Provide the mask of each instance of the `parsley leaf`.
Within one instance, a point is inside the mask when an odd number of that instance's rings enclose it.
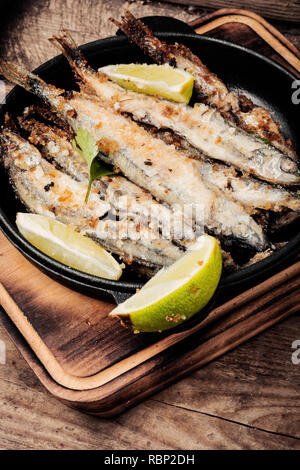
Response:
[[[89,183],[87,193],[85,199],[85,203],[87,203],[91,188],[93,182],[102,176],[114,174],[114,172],[106,165],[100,161],[96,158],[99,154],[98,146],[94,137],[85,129],[80,128],[77,132],[75,138],[72,142],[74,149],[78,151],[82,155],[86,161],[88,165],[89,173]]]
[[[246,130],[247,133],[250,134],[254,135],[255,137],[268,145],[272,145],[272,143],[267,139],[256,134],[255,133],[254,131],[250,130]]]

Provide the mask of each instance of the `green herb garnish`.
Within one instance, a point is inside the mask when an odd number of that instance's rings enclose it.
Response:
[[[254,131],[250,130],[246,130],[247,133],[253,135],[258,139],[262,141],[268,145],[272,145],[270,141],[267,139],[256,134]]]
[[[258,136],[256,137],[268,145],[272,145],[270,141],[268,139]]]
[[[82,155],[86,161],[88,165],[89,173],[89,183],[87,193],[85,199],[85,203],[87,203],[91,188],[93,182],[102,176],[114,174],[114,172],[106,165],[96,157],[100,154],[95,138],[85,129],[80,128],[77,132],[75,137],[72,142],[74,149],[78,151]]]

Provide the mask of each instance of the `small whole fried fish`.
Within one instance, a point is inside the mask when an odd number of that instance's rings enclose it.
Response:
[[[183,249],[172,244],[169,240],[163,239],[159,233],[141,224],[130,221],[101,220],[111,209],[109,202],[100,200],[97,188],[92,189],[87,205],[84,201],[88,183],[76,181],[68,175],[58,170],[42,157],[38,149],[14,132],[4,129],[0,135],[0,143],[1,155],[5,166],[9,173],[10,180],[19,198],[27,208],[31,212],[55,218],[59,221],[71,225],[81,233],[90,237],[116,254],[120,255],[127,263],[137,262],[155,269],[170,264],[182,255]]]
[[[75,132],[85,128],[96,141],[100,153],[107,157],[115,167],[119,169],[128,179],[147,190],[157,199],[170,205],[178,204],[190,211],[188,218],[193,218],[201,230],[205,229],[224,239],[236,239],[241,243],[260,251],[267,247],[268,242],[261,228],[250,216],[243,207],[217,190],[213,191],[206,186],[194,162],[190,159],[185,157],[172,146],[150,136],[144,129],[115,111],[101,106],[97,99],[75,92],[66,92],[46,83],[38,77],[13,64],[0,61],[0,72],[8,79],[22,86],[36,95],[51,106],[60,116],[64,118]]]
[[[194,108],[181,104],[168,101],[126,90],[106,79],[104,74],[100,71],[96,72],[86,65],[86,61],[78,50],[74,49],[74,44],[68,34],[64,33],[60,36],[54,36],[51,41],[61,49],[68,60],[76,75],[84,85],[82,89],[86,92],[91,91],[98,96],[102,105],[129,114],[137,121],[152,125],[159,129],[166,128],[185,138],[190,144],[204,153],[208,157],[234,166],[238,169],[261,179],[275,184],[300,185],[300,172],[297,162],[285,155],[279,150],[228,121],[215,109],[199,102]]]
[[[162,233],[163,237],[174,240],[185,245],[191,243],[195,238],[192,220],[185,218],[182,210],[175,205],[168,207],[157,202],[149,192],[132,183],[122,176],[115,175],[113,176],[103,176],[94,182],[94,186],[99,190],[100,197],[109,203],[113,213],[123,220],[128,218],[137,222],[141,222]],[[18,119],[21,127],[29,132],[28,140],[33,144],[39,147],[43,156],[48,160],[58,166],[62,171],[78,181],[88,183],[89,177],[87,164],[83,157],[74,147],[69,140],[66,132],[56,126],[50,127],[46,124],[33,118],[29,119],[23,117]]]
[[[91,190],[91,197],[86,205],[84,202],[87,187],[86,183],[77,182],[67,175],[58,170],[43,158],[38,150],[32,145],[17,134],[9,130],[3,130],[0,136],[0,143],[3,162],[5,167],[9,172],[10,179],[18,196],[26,207],[32,212],[56,218],[61,222],[72,225],[83,230],[93,225],[110,210],[110,206],[107,202],[100,200],[96,189]]]
[[[236,94],[229,91],[223,81],[208,69],[202,62],[199,57],[192,53],[190,49],[181,44],[170,45],[154,36],[152,32],[142,21],[137,19],[128,10],[120,22],[113,19],[110,20],[115,24],[126,34],[129,39],[140,47],[146,55],[150,57],[159,64],[163,64],[167,63],[174,67],[190,72],[194,76],[195,82],[195,87],[200,101],[212,106],[219,110],[223,117],[238,125],[245,130],[254,133],[262,138],[267,139],[274,146],[290,157],[296,160],[296,154],[289,141],[286,141],[281,132],[280,126],[273,118],[268,110],[260,106],[255,105],[250,99],[241,94]]]
[[[157,267],[168,266],[183,255],[184,251],[159,235],[157,232],[142,224],[137,224],[127,219],[119,221],[109,220],[104,221],[100,220],[93,230],[87,229],[84,233],[100,243],[105,248],[122,257],[125,263],[130,265],[134,261],[149,267]]]
[[[256,209],[270,210],[275,212],[279,212],[287,208],[293,211],[300,212],[300,195],[296,192],[292,192],[282,187],[275,186],[252,177],[241,174],[234,168],[218,162],[214,162],[210,160],[201,152],[193,147],[184,139],[167,130],[159,130],[151,126],[145,126],[146,130],[156,137],[160,138],[169,144],[173,144],[184,153],[188,157],[197,160],[197,166],[204,179],[213,187],[215,186],[226,193],[230,194],[232,198],[244,205],[248,209],[250,213],[255,213]]]

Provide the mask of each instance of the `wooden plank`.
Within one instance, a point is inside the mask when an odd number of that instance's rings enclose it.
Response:
[[[284,0],[243,0],[242,5],[240,0],[168,0],[173,3],[184,5],[193,5],[208,9],[235,8],[242,8],[251,10],[258,14],[269,18],[297,23],[300,23],[300,3],[296,0],[292,0],[288,2]]]
[[[111,16],[118,18],[128,7],[128,3],[121,0],[115,0],[111,2],[100,2],[96,0],[85,0],[84,4],[79,0],[70,1],[60,0],[52,0],[50,5],[42,0],[29,0],[25,2],[18,2],[13,15],[9,15],[7,22],[3,26],[0,33],[0,55],[4,58],[22,63],[31,70],[58,53],[47,39],[62,29],[69,29],[77,42],[81,44],[116,34],[116,27],[108,20]],[[151,5],[131,4],[130,9],[139,16],[148,15],[172,15],[184,21],[188,21],[196,17],[176,6],[164,5]]]
[[[184,10],[176,5],[151,3],[151,5],[143,5],[139,2],[129,4],[120,0],[115,0],[109,4],[95,0],[87,0],[83,8],[81,0],[69,2],[62,0],[52,0],[50,5],[42,0],[30,0],[25,3],[17,2],[17,7],[4,24],[5,14],[2,18],[3,25],[0,31],[0,53],[1,57],[21,63],[32,70],[45,61],[57,54],[47,39],[62,28],[70,29],[75,40],[80,44],[113,35],[117,28],[109,21],[109,17],[119,18],[129,6],[133,14],[138,16],[157,15],[169,15],[187,22],[194,20],[199,16],[199,12],[191,12]],[[279,29],[300,48],[300,33],[299,28],[280,24]],[[89,14],[92,10],[93,15]]]
[[[246,20],[254,20],[255,26],[254,30],[264,39],[266,40],[264,33],[267,31],[272,35],[272,40],[276,39],[284,45],[299,58],[300,56],[300,51],[291,41],[269,22],[266,19],[250,10],[236,9],[225,8],[214,11],[210,14],[204,15],[195,20],[188,22],[190,26],[195,29],[201,26],[205,26],[209,23],[211,24],[211,28],[213,30],[214,20],[223,18],[224,22],[228,17],[237,16],[239,17],[242,23]]]
[[[116,419],[109,421],[79,414],[73,410],[67,408],[50,397],[45,400],[43,395],[28,389],[23,389],[19,386],[2,381],[0,391],[1,420],[0,437],[0,448],[7,446],[7,437],[10,436],[9,448],[16,448],[27,447],[37,449],[105,449],[109,450],[136,449],[180,449],[288,449],[299,449],[299,440],[275,434],[267,434],[263,431],[254,428],[242,426],[217,418],[152,401],[142,404]]]
[[[181,344],[177,349],[172,348],[165,354],[159,356],[146,364],[123,375],[118,379],[101,388],[85,392],[77,392],[60,388],[47,375],[30,355],[28,349],[21,346],[22,353],[42,382],[52,394],[58,397],[71,406],[103,416],[112,416],[139,401],[172,382],[219,356],[220,352],[216,348],[216,343],[220,342],[214,338],[204,344],[204,349],[199,347],[195,350],[193,346],[198,344],[201,338],[194,337],[185,344]],[[232,348],[232,344],[237,345],[246,338],[240,334],[240,328],[238,324],[235,335],[222,334],[220,338],[224,344],[222,353]],[[266,327],[264,319],[260,330],[253,328],[249,336],[254,335]],[[271,323],[270,315],[267,309],[265,316]],[[20,348],[20,343],[14,334],[14,338]],[[121,397],[115,392],[119,390],[121,393]],[[281,318],[290,313],[286,312]],[[250,329],[248,324],[246,331]],[[278,307],[280,312],[280,304]]]
[[[7,439],[3,438],[2,440],[0,437],[0,448],[1,452],[3,450],[34,450],[33,448],[25,445],[21,442],[13,441],[15,440]]]
[[[274,56],[276,61],[277,57],[284,58],[291,70],[295,69],[298,76],[300,75],[300,53],[298,49],[293,46],[293,44],[287,41],[282,36],[283,42],[274,36],[274,34],[267,29],[259,22],[253,18],[240,15],[229,15],[217,18],[207,24],[201,25],[195,28],[196,34],[214,34],[213,31],[217,30],[218,36],[223,31],[229,28],[229,31],[240,31],[239,37],[241,34],[241,30],[245,29],[250,29],[247,36],[251,37],[254,33],[263,40],[263,43],[268,44],[271,49],[271,54],[267,54],[269,57]],[[242,43],[245,46],[245,41],[237,41]],[[222,37],[224,40],[226,33]],[[258,48],[255,49],[258,53]],[[254,49],[253,44],[251,48]],[[278,36],[281,37],[278,32]]]
[[[300,385],[299,366],[293,364],[291,360],[292,351],[291,346],[293,340],[300,337],[300,313],[275,326],[260,336],[252,339],[233,351],[156,395],[155,399],[166,403],[231,420],[251,426],[273,432],[300,437],[300,400],[298,391]]]
[[[113,305],[77,293],[48,278],[23,257],[2,235],[0,239],[3,268],[0,279],[5,288],[1,287],[0,293],[3,306],[48,372],[57,383],[72,390],[91,390],[81,395],[81,401],[102,400],[105,396],[99,387],[105,390],[104,386],[110,382],[110,389],[120,393],[113,406],[120,400],[120,407],[124,406],[123,390],[136,380],[147,374],[149,383],[153,380],[153,386],[147,386],[146,390],[148,394],[154,391],[162,382],[171,380],[181,375],[181,369],[188,370],[179,357],[185,350],[177,346],[193,334],[200,333],[201,344],[193,362],[193,367],[202,365],[218,356],[294,311],[296,298],[300,299],[299,280],[300,263],[214,310],[207,320],[186,331],[167,335],[134,335],[106,317]],[[164,372],[154,380],[152,368],[159,354],[164,354],[169,362],[168,349],[177,347],[175,363],[173,358],[172,368],[173,378]],[[72,401],[72,395],[66,390],[61,392],[61,398]],[[289,296],[281,297],[283,292],[293,292],[294,298],[292,303]],[[93,405],[93,411],[100,412],[97,408]],[[271,284],[273,288],[272,295],[270,291]],[[21,311],[17,305],[23,306]]]
[[[9,413],[18,424],[15,428],[9,427],[10,439],[9,443],[2,434],[0,440],[0,447],[17,449],[31,446],[33,442],[40,448],[60,448],[61,444],[69,445],[70,437],[70,430],[75,424],[81,428],[74,433],[83,436],[71,445],[90,448],[90,440],[97,433],[100,448],[105,448],[107,437],[109,433],[108,422],[116,437],[114,442],[121,448],[118,426],[128,429],[136,411],[140,417],[142,408],[143,412],[141,420],[147,422],[150,414],[161,417],[158,425],[161,435],[169,433],[169,428],[174,426],[174,419],[167,413],[168,403],[172,405],[172,413],[175,417],[178,408],[184,408],[200,412],[204,418],[206,413],[214,416],[215,412],[223,418],[225,413],[237,411],[236,421],[256,415],[256,420],[246,420],[250,427],[261,428],[262,422],[257,416],[264,415],[274,425],[278,434],[284,434],[287,429],[291,433],[291,415],[297,416],[297,407],[294,408],[293,390],[298,386],[299,376],[297,367],[286,367],[290,354],[289,340],[298,334],[299,319],[292,317],[271,330],[223,357],[155,396],[153,405],[149,405],[149,401],[119,418],[107,421],[83,415],[78,420],[78,413],[74,410],[68,410],[58,402],[50,398],[34,380],[33,374],[25,365],[3,330],[0,329],[0,338],[5,340],[8,349],[7,360],[7,367],[0,367],[0,390],[3,390],[2,380],[6,383],[5,388],[10,395],[9,383],[20,386],[17,393],[22,397],[32,396],[26,389],[36,389],[35,393],[39,392],[40,398],[32,400],[33,416],[37,413],[36,409],[45,410],[46,422],[43,415],[39,416],[42,429],[26,425],[28,417],[22,419],[26,411],[26,400],[20,404],[20,400],[12,408],[15,398],[12,394]],[[198,438],[196,443],[204,448],[223,448],[223,438],[212,429],[219,426],[219,421],[210,419],[210,430],[207,435],[202,434],[203,427],[207,427],[204,420],[196,420],[194,430]],[[136,448],[136,443],[140,442],[144,449],[155,448],[157,440],[148,435],[149,428],[144,441],[144,429],[140,429],[142,424],[137,419],[128,435],[127,448]],[[265,448],[270,448],[269,439],[273,440],[272,434],[253,433],[252,438],[253,448],[259,448],[263,443]],[[274,360],[270,363],[265,373],[265,356],[270,347]],[[49,411],[51,407],[51,421],[55,420],[57,433],[48,428]],[[276,410],[284,408],[284,403],[290,402],[288,413],[280,415]],[[26,439],[19,442],[19,429],[20,425]],[[1,430],[8,416],[1,413]],[[296,445],[293,441],[285,443],[286,449]],[[163,401],[166,407],[157,406],[155,401]],[[280,358],[288,356],[282,368]],[[57,424],[57,416],[62,416],[63,423]],[[244,434],[243,426],[239,426],[240,433]],[[249,361],[249,351],[254,351],[251,356]],[[46,443],[40,440],[41,433]],[[268,413],[269,408],[276,413]],[[30,428],[30,438],[26,436]],[[188,439],[188,429],[184,439]],[[240,443],[236,443],[236,448],[240,448]],[[277,388],[278,372],[280,379]]]
[[[41,393],[45,394],[45,388],[43,387],[31,368],[30,368],[21,354],[9,337],[6,331],[0,323],[0,340],[5,343],[6,351],[6,364],[0,364],[0,379],[26,388],[30,388],[36,391],[43,392]]]

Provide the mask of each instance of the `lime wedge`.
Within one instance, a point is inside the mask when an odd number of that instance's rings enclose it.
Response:
[[[123,303],[119,305],[110,313],[110,317],[119,317],[123,325],[131,327],[134,331],[149,332],[162,331],[173,327],[189,319],[206,305],[212,297],[218,285],[222,269],[222,257],[219,245],[215,238],[207,235],[202,235],[189,249],[183,256],[170,266],[161,270],[149,281],[144,285],[142,289]]]
[[[179,69],[174,68],[168,65],[144,64],[121,64],[117,65],[112,65],[100,68],[99,70],[107,75],[113,81],[125,88],[134,91],[162,97],[172,101],[189,103],[193,91],[194,79],[190,73]]]
[[[87,237],[78,233],[72,228],[49,217],[34,214],[24,213],[17,213],[16,222],[18,229],[25,239],[41,251],[49,256],[66,265],[84,272],[90,274],[102,277],[108,279],[118,280],[122,273],[122,269],[116,260],[103,248]]]

